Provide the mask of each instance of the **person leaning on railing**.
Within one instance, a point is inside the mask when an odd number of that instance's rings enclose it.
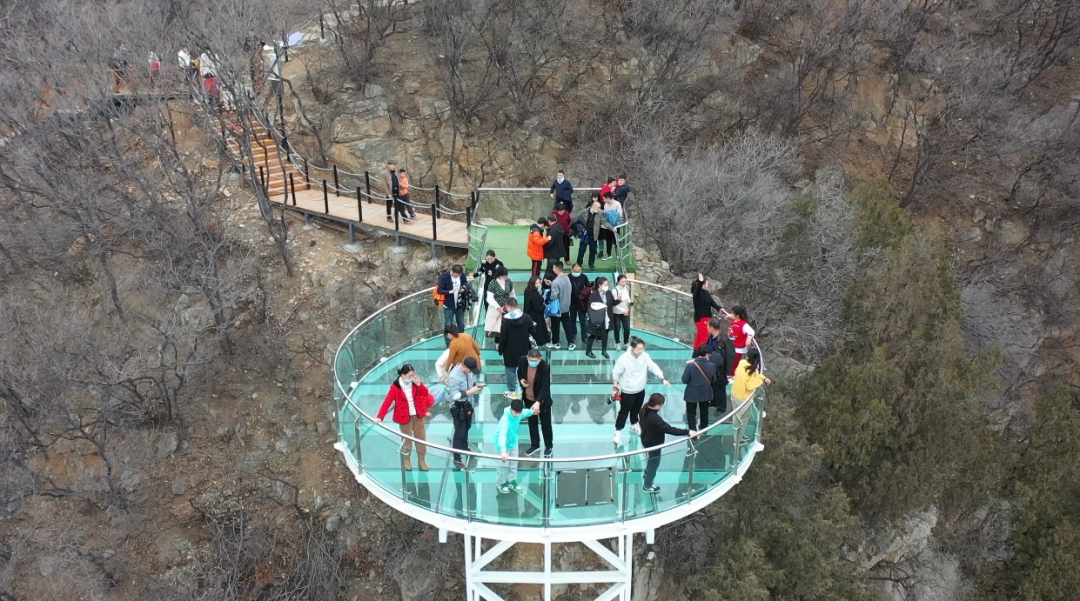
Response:
[[[739,409],[734,417],[735,426],[739,426],[744,420],[749,407],[752,403],[746,403],[758,389],[765,385],[771,384],[771,380],[760,371],[761,359],[760,352],[755,348],[750,348],[738,364],[735,371],[735,375],[731,385],[731,405]],[[749,440],[743,439],[740,444],[746,444]],[[745,403],[744,407],[738,406]]]
[[[665,402],[664,394],[652,393],[647,404],[640,409],[639,422],[641,426],[641,437],[642,447],[648,449],[664,444],[665,440],[665,434],[680,436],[697,436],[697,431],[690,429],[681,429],[670,425],[658,414]],[[654,485],[655,476],[661,461],[661,449],[653,449],[648,451],[648,459],[644,474],[643,491],[649,493],[660,493],[660,488]]]

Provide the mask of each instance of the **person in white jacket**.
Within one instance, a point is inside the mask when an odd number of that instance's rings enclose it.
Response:
[[[656,377],[660,378],[664,386],[670,386],[661,369],[645,351],[645,344],[639,337],[635,336],[631,338],[626,352],[618,358],[613,370],[613,392],[615,397],[620,399],[620,407],[616,421],[613,442],[617,445],[621,444],[621,432],[629,416],[632,431],[640,435],[641,431],[637,421],[644,401],[648,373],[652,372]]]

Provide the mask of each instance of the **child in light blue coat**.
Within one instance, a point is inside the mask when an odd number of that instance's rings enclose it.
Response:
[[[494,438],[495,450],[501,457],[501,462],[497,469],[497,482],[498,492],[504,494],[512,492],[520,492],[522,488],[517,481],[517,472],[519,448],[519,431],[521,422],[535,413],[539,408],[539,404],[535,402],[530,409],[524,409],[523,402],[519,399],[513,399],[508,410],[504,412],[498,424]]]

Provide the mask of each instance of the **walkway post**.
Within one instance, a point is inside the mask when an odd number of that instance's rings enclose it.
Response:
[[[291,191],[292,197],[292,203],[295,208],[296,204],[295,185],[294,178],[294,174],[290,172],[289,175],[289,187]]]
[[[466,210],[466,223],[467,229],[471,227],[472,219],[472,207],[467,207]]]
[[[328,215],[329,214],[328,205],[328,194],[327,181],[322,179],[322,185],[324,201],[324,213]]]
[[[432,215],[432,239],[433,241],[437,240],[437,203],[432,203],[431,207]]]
[[[305,158],[303,159],[304,167],[304,173],[303,173],[305,180],[305,184],[307,184],[310,190],[310,173],[308,164],[308,160]]]
[[[357,194],[357,200],[358,220],[361,224],[363,222],[362,215],[362,208],[361,197],[362,199],[361,191],[358,186],[356,190]]]
[[[335,189],[335,195],[340,196],[339,190],[340,190],[338,170],[336,164],[331,167],[333,167],[333,173]]]
[[[400,212],[395,201],[393,205],[394,223],[395,231],[400,231]],[[400,245],[400,237],[398,237],[398,241],[396,245]]]
[[[263,189],[263,193],[269,196],[268,191],[268,186],[266,181],[266,177],[265,170],[263,166],[259,166],[259,171],[260,183]]]
[[[440,186],[436,183],[434,189],[435,203],[437,207],[439,203],[440,190]]]
[[[364,175],[365,179],[365,184],[367,196],[370,204],[372,202],[371,195],[370,176],[368,171],[365,171]]]

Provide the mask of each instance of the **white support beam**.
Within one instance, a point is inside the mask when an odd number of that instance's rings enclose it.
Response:
[[[475,572],[479,572],[492,561],[515,545],[515,541],[498,541],[492,548],[475,559],[472,567]],[[478,544],[477,553],[480,549],[479,543],[482,539],[477,537]]]
[[[533,572],[513,570],[509,571],[479,571],[474,573],[474,581],[491,584],[499,583],[520,584],[544,584],[548,582],[555,584],[582,584],[613,583],[622,581],[626,579],[626,573],[622,571],[571,571]]]

